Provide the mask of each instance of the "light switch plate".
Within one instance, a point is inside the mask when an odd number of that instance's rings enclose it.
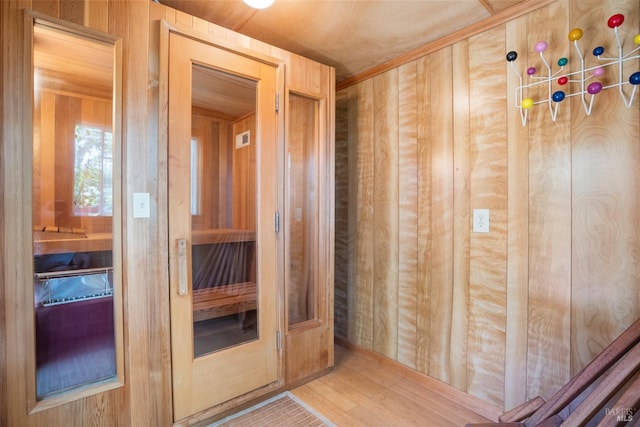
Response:
[[[150,193],[133,193],[133,214],[134,218],[150,218]]]
[[[473,209],[473,232],[478,233],[488,233],[490,230],[490,214],[489,209]]]

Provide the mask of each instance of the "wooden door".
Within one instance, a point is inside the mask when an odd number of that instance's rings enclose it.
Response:
[[[274,218],[277,208],[276,67],[245,56],[172,33],[169,40],[169,110],[168,175],[172,359],[174,418],[178,420],[278,381],[278,314],[280,307],[277,296],[277,242]]]

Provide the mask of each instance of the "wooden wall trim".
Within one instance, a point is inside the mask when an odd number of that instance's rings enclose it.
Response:
[[[176,21],[171,21],[167,18],[161,19],[161,25],[168,30],[169,33],[176,33],[236,54],[276,67],[282,66],[286,61],[277,54],[277,49],[273,52],[266,53],[260,49],[256,49],[253,44],[246,46],[224,38],[220,37],[208,30],[198,28],[196,22],[208,26],[215,26],[205,21],[193,19],[192,25],[180,21],[176,19]],[[189,16],[177,10],[176,14],[182,16]],[[286,57],[289,52],[283,51]]]
[[[335,336],[334,340],[335,344],[345,348],[350,351],[359,353],[375,360],[381,365],[397,372],[402,376],[416,382],[420,383],[430,390],[441,395],[490,420],[497,421],[499,416],[503,413],[502,409],[492,405],[483,400],[463,392],[436,379],[410,368],[403,364],[374,351],[365,348],[351,342],[346,338]]]
[[[555,2],[556,0],[537,0],[535,1],[525,1],[495,14],[475,24],[470,25],[464,28],[425,45],[411,50],[390,60],[341,81],[336,84],[336,92],[385,72],[386,72],[426,55],[488,30],[496,26],[517,18]]]
[[[0,425],[7,425],[7,411],[3,408],[7,408],[7,398],[8,392],[6,370],[6,320],[4,303],[0,303]],[[4,116],[4,96],[0,96],[0,133],[0,170],[0,182],[4,182],[5,167],[4,142],[5,135]],[[5,38],[6,40],[5,31],[0,31],[0,49],[2,49],[3,54],[0,60],[0,94],[4,94],[4,78]],[[7,28],[9,24],[9,20],[8,13],[5,12],[5,2],[0,3],[0,28]],[[0,218],[6,218],[4,211],[4,185],[0,185]],[[0,297],[0,301],[5,301],[5,283],[4,274],[0,273]],[[0,248],[5,248],[4,239],[5,234],[4,225],[4,221],[0,219]],[[4,254],[0,258],[0,272],[4,272]]]

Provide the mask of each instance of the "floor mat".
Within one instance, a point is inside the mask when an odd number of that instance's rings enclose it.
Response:
[[[210,427],[256,427],[261,426],[312,427],[336,427],[332,423],[289,392],[285,392],[242,411],[227,417],[209,426]]]

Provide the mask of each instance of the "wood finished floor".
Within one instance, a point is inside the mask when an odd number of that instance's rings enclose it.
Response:
[[[436,427],[463,426],[469,422],[487,422],[496,419],[501,411],[476,399],[450,388],[442,383],[409,370],[389,361],[361,351],[348,350],[340,346],[335,346],[335,368],[328,374],[291,391],[290,392],[338,426],[355,426],[380,427],[407,426]]]

